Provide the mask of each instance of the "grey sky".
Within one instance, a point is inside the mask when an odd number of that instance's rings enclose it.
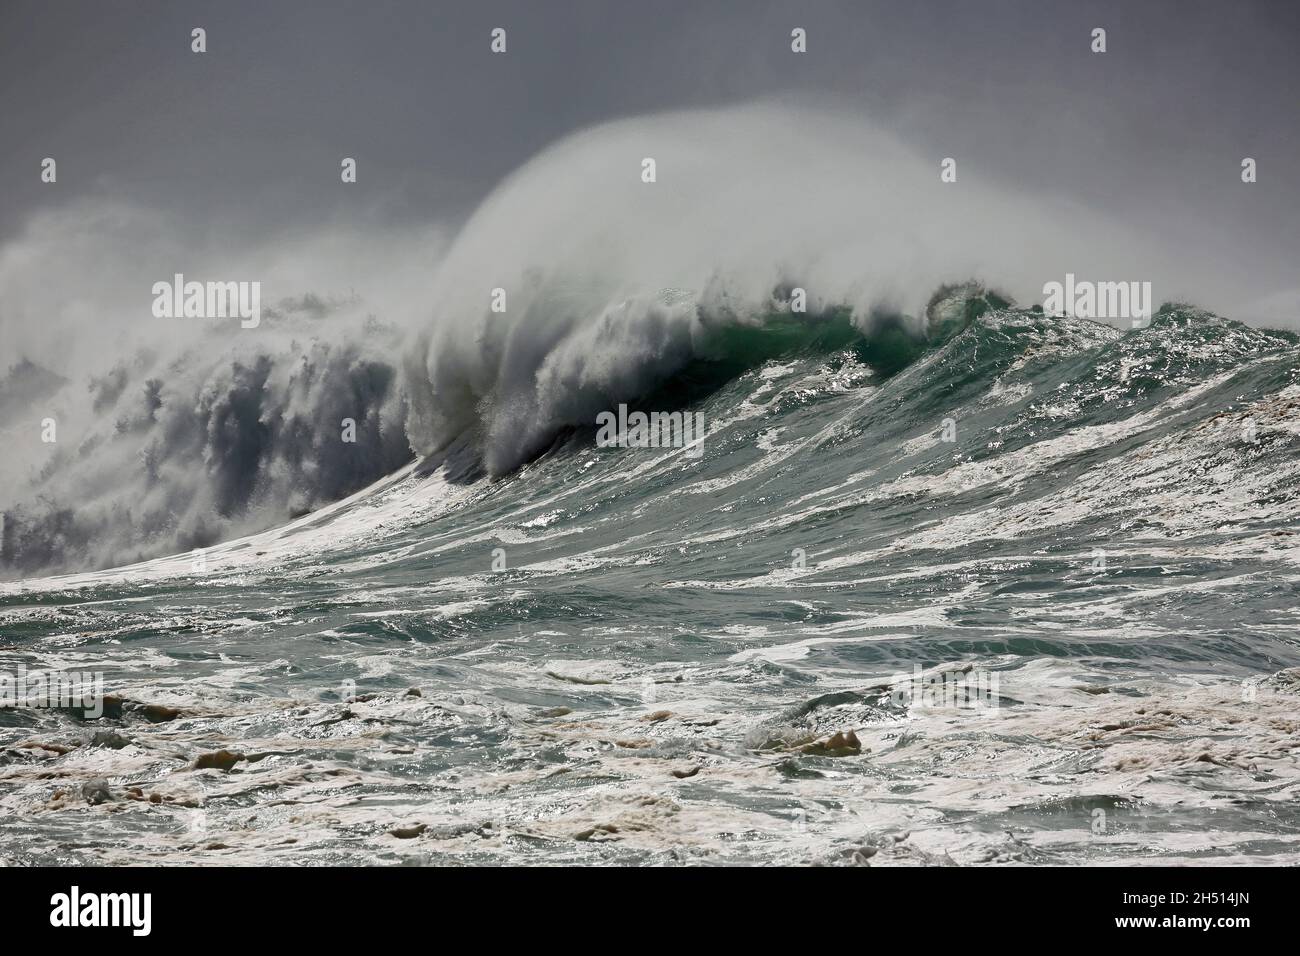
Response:
[[[880,2],[705,2],[690,0],[482,3],[70,2],[7,0],[0,8],[1,241],[14,237],[33,210],[87,196],[112,197],[184,215],[196,225],[264,239],[287,227],[352,217],[369,225],[462,217],[508,172],[562,135],[606,119],[694,105],[716,105],[772,96],[839,104],[876,117],[927,152],[958,157],[965,174],[1067,195],[1126,218],[1159,224],[1192,244],[1213,233],[1226,270],[1276,288],[1299,285],[1292,274],[1300,237],[1300,58],[1300,4],[1289,2],[962,0],[884,0]],[[355,189],[340,189],[337,164],[344,155],[358,158],[360,181]],[[1258,159],[1260,183],[1243,188],[1237,172],[1243,155]],[[48,155],[60,163],[56,186],[39,182],[39,162]],[[508,29],[508,54],[488,53],[489,30]],[[789,53],[792,26],[808,29],[808,55]],[[207,28],[208,54],[190,53],[189,30]],[[1107,28],[1109,53],[1089,52],[1089,31]]]

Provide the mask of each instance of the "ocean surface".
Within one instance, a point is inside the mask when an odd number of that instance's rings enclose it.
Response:
[[[733,329],[636,406],[703,413],[704,448],[597,448],[592,429],[567,429],[520,467],[494,473],[455,445],[274,529],[118,568],[0,582],[0,671],[102,673],[105,715],[91,720],[77,706],[0,709],[0,862],[23,864],[896,864],[1299,863],[1300,583],[1300,340],[1288,333],[1256,329],[1188,307],[1167,307],[1135,330],[1023,310],[977,294],[937,308],[947,327],[924,345],[858,330],[842,316]]]

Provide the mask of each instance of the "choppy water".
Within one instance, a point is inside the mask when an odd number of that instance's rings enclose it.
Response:
[[[189,554],[112,571],[0,585],[0,670],[61,668],[103,672],[111,711],[95,722],[61,709],[0,710],[0,856],[10,863],[818,863],[1298,862],[1299,568],[1300,393],[1297,339],[1174,308],[1136,332],[1027,312],[995,311],[889,376],[862,342],[798,341],[690,399],[710,428],[702,457],[677,449],[597,449],[585,432],[501,481],[429,462],[274,531]],[[907,694],[916,671],[979,674],[996,693],[979,707]]]

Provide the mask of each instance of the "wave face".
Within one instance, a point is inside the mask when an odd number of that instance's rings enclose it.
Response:
[[[27,711],[0,734],[66,749],[10,749],[0,770],[0,841],[17,863],[54,851],[50,814],[77,812],[78,843],[102,859],[297,861],[656,862],[1056,863],[1098,861],[1296,861],[1298,771],[1288,752],[1300,684],[1295,615],[1300,342],[1292,334],[1253,329],[1189,307],[1167,307],[1136,331],[1019,309],[968,285],[934,297],[928,315],[935,342],[864,331],[841,314],[801,328],[741,325],[712,342],[730,358],[689,359],[657,383],[707,421],[704,449],[595,447],[590,429],[561,432],[541,455],[496,479],[459,465],[484,447],[471,441],[284,527],[208,549],[201,569],[183,555],[119,570],[3,585],[0,610],[9,666],[36,668],[71,659],[103,671],[115,706],[100,725],[62,711]],[[114,815],[76,795],[101,776],[119,803],[137,786],[149,811]],[[979,674],[980,706],[918,691]],[[230,772],[175,769],[220,746],[240,756]]]
[[[832,113],[758,105],[612,123],[572,136],[539,155],[500,186],[467,223],[432,277],[433,316],[412,366],[410,438],[417,453],[430,454],[470,434],[489,475],[505,475],[547,447],[561,429],[588,424],[604,408],[643,397],[688,363],[717,356],[718,331],[736,325],[765,326],[793,288],[806,289],[811,314],[839,313],[870,336],[881,323],[924,337],[926,300],[942,282],[978,275],[1029,302],[1047,279],[1077,273],[1150,276],[1165,294],[1209,292],[1173,284],[1167,277],[1192,271],[1170,269],[1163,247],[1051,197],[1028,198],[975,179],[949,191],[939,182],[938,164],[885,132]],[[506,294],[504,312],[488,308],[492,290]],[[654,183],[643,181],[644,162],[654,161]]]
[[[1169,275],[1197,275],[1185,252],[1171,271],[1160,245],[1057,200],[1019,196],[972,176],[940,184],[937,163],[878,129],[830,112],[757,105],[619,121],[571,136],[541,154],[502,183],[448,244],[405,232],[282,238],[251,248],[242,236],[200,241],[190,226],[139,210],[97,205],[46,214],[0,253],[0,330],[15,352],[0,380],[0,438],[12,452],[0,462],[0,576],[11,578],[122,565],[262,531],[357,491],[412,459],[456,453],[462,475],[506,476],[619,403],[644,401],[694,373],[723,382],[766,354],[790,330],[792,290],[805,289],[809,322],[855,328],[876,344],[868,358],[878,370],[895,370],[915,355],[915,343],[943,338],[927,321],[926,303],[940,283],[976,275],[1025,300],[1067,273],[1149,277],[1157,290],[1213,301],[1211,290],[1172,284]],[[229,322],[150,318],[146,291],[180,264],[190,277],[262,281],[267,315],[251,332]],[[40,441],[46,420],[57,423],[57,442]],[[655,160],[655,182],[642,181],[644,160]]]

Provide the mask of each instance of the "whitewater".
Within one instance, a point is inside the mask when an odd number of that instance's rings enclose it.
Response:
[[[1220,316],[1208,266],[1055,200],[1030,200],[976,185],[947,197],[936,170],[881,132],[766,106],[619,122],[567,138],[513,174],[461,228],[350,245],[318,239],[257,268],[213,248],[191,254],[233,276],[267,274],[262,326],[150,325],[146,261],[172,234],[148,213],[112,209],[74,227],[97,262],[96,232],[129,231],[151,252],[84,270],[106,332],[46,349],[22,332],[38,303],[37,249],[66,241],[70,225],[52,217],[0,256],[8,372],[0,387],[5,432],[0,670],[100,672],[107,692],[99,720],[74,707],[0,708],[0,858],[9,863],[729,863],[890,864],[1296,862],[1300,663],[1296,635],[1299,338]],[[1143,329],[1048,314],[1034,304],[1043,282],[1070,274],[1150,277],[1162,306]],[[706,438],[693,448],[598,447],[596,417],[620,405],[702,416]],[[914,693],[960,675],[989,692],[976,706]],[[333,289],[325,278],[362,262],[379,278],[372,289]],[[60,442],[40,448],[19,433],[46,416],[59,422]],[[74,329],[85,304],[44,315],[48,327]],[[661,181],[642,184],[634,173],[653,150]],[[357,422],[355,446],[337,441],[342,418]],[[809,290],[809,312],[790,310],[793,288]],[[491,289],[507,290],[507,312],[489,311]]]

